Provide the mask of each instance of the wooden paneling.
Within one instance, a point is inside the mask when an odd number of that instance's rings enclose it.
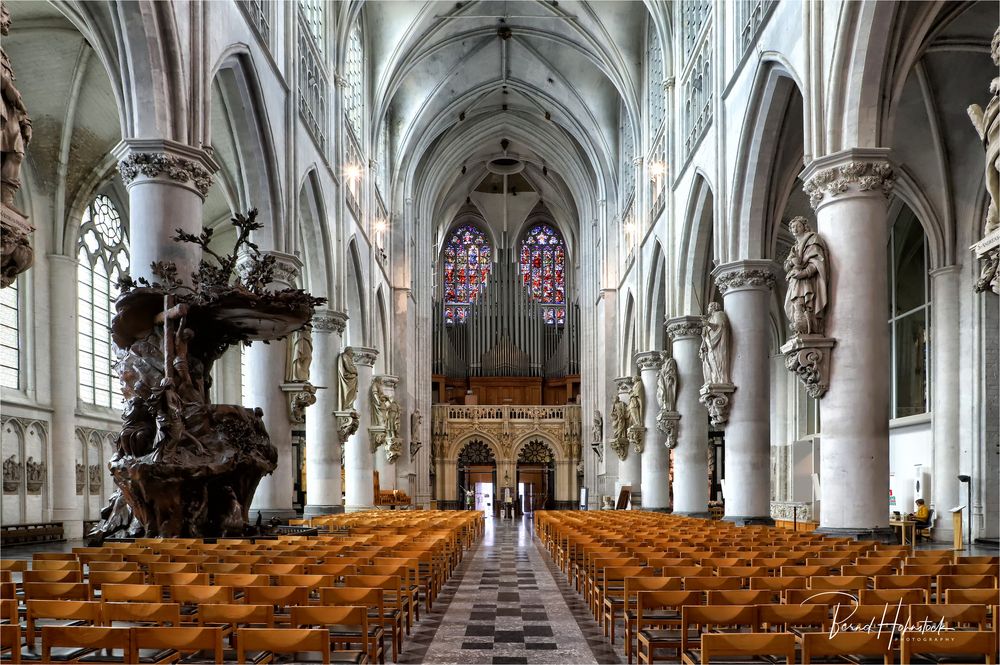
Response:
[[[580,384],[579,374],[574,376],[546,379],[539,377],[471,377],[467,379],[448,378],[441,376],[433,376],[433,386],[436,403],[496,405],[561,405],[574,401],[579,394]],[[472,396],[466,393],[471,390]]]

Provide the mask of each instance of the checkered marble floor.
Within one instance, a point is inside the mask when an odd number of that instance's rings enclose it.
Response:
[[[487,519],[486,534],[477,547],[467,555],[436,603],[432,614],[421,621],[400,657],[401,663],[535,663],[546,664],[569,663],[619,663],[619,657],[609,648],[583,602],[574,594],[533,535],[529,522]]]

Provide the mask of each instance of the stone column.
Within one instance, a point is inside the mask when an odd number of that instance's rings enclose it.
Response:
[[[883,149],[852,149],[817,159],[801,175],[817,216],[819,233],[825,238],[829,249],[830,271],[826,333],[837,345],[830,364],[830,386],[822,402],[821,482],[820,531],[827,533],[870,538],[889,537],[889,445],[888,426],[890,379],[887,284],[887,200],[893,184],[893,170]]]
[[[672,341],[672,355],[677,363],[678,375],[677,409],[681,416],[678,426],[677,446],[674,450],[674,513],[691,516],[708,517],[708,472],[706,451],[708,444],[708,418],[699,400],[699,391],[704,382],[701,362],[698,353],[701,341],[702,319],[696,316],[683,316],[667,320],[666,333]]]
[[[933,459],[931,504],[935,512],[935,527],[932,532],[936,540],[949,541],[953,539],[952,519],[949,510],[964,504],[958,479],[959,467],[960,408],[960,321],[959,312],[960,266],[954,265],[930,271],[932,294],[931,356],[933,360],[932,378]]]
[[[769,306],[775,278],[771,262],[747,260],[720,265],[713,272],[731,327],[731,345],[730,350],[731,382],[737,387],[731,398],[731,407],[725,431],[725,519],[742,524],[770,523],[770,365],[770,325]]]
[[[313,360],[310,367],[310,379],[317,387],[315,404],[306,412],[306,504],[304,508],[304,516],[312,516],[343,512],[341,473],[341,444],[339,438],[339,424],[335,412],[339,409],[338,394],[338,358],[342,345],[342,339],[348,317],[345,313],[331,310],[317,310],[312,320]]]
[[[638,508],[641,504],[641,482],[642,476],[641,455],[634,450],[630,442],[626,447],[626,458],[618,463],[618,476],[613,499],[616,503],[621,486],[631,486],[631,500],[633,508]],[[627,376],[614,379],[618,390],[618,399],[627,405],[630,391],[632,387],[633,377]]]
[[[374,452],[375,468],[379,473],[380,488],[384,490],[397,489],[397,463],[387,461],[387,444],[383,444]],[[396,388],[399,382],[399,378],[391,375],[380,375],[380,379],[385,393],[390,399],[396,399]],[[404,455],[402,443],[400,444],[400,456]],[[401,431],[396,435],[401,437]]]
[[[51,307],[49,318],[51,341],[51,392],[52,406],[51,437],[53,454],[49,457],[50,471],[49,483],[52,491],[51,520],[63,522],[64,534],[67,540],[80,539],[83,535],[83,503],[88,497],[78,497],[76,493],[74,448],[78,445],[75,429],[75,412],[78,398],[76,297],[77,263],[76,258],[60,255],[48,255]]]
[[[670,510],[669,481],[669,451],[665,444],[665,437],[656,424],[659,407],[656,397],[658,376],[663,363],[662,351],[648,351],[636,354],[635,359],[643,385],[644,399],[644,409],[643,416],[645,431],[643,435],[644,443],[641,458],[642,509],[664,512]]]
[[[276,447],[278,456],[277,467],[273,473],[262,478],[250,506],[250,521],[254,521],[259,510],[264,522],[272,518],[287,519],[297,516],[294,507],[294,464],[292,452],[292,430],[287,397],[281,388],[286,376],[287,350],[288,338],[267,343],[255,342],[247,350],[248,407],[260,407],[263,411],[263,420],[272,444]],[[275,291],[293,286],[302,262],[295,256],[273,251],[263,252],[276,258],[274,280],[269,287]]]
[[[353,347],[354,359],[358,372],[358,395],[355,407],[359,415],[359,428],[348,440],[345,449],[345,511],[350,512],[368,510],[374,507],[374,488],[373,481],[374,459],[370,445],[369,428],[371,421],[370,399],[369,395],[372,379],[372,369],[379,352],[375,349],[362,347]]]
[[[125,139],[114,150],[119,163],[118,168],[129,195],[129,217],[137,222],[130,226],[130,273],[133,278],[143,277],[152,281],[156,279],[149,268],[154,261],[173,261],[177,267],[179,276],[185,281],[197,268],[201,258],[201,249],[192,243],[174,243],[176,228],[198,236],[202,230],[203,202],[212,183],[212,175],[219,167],[206,151],[166,139]]]

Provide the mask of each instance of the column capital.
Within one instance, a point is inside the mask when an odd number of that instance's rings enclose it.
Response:
[[[629,392],[632,388],[635,378],[631,376],[627,376],[623,377],[614,378],[614,382],[619,393],[625,393]]]
[[[934,278],[951,275],[959,274],[963,266],[956,264],[953,265],[945,266],[933,269],[928,272],[929,276],[933,279]]]
[[[297,256],[287,253],[270,250],[260,250],[260,256],[273,256],[275,260],[272,284],[282,285],[286,287],[292,287],[304,264]],[[244,264],[252,258],[249,252],[242,252],[237,262],[238,267]]]
[[[659,371],[663,364],[663,352],[653,350],[635,354],[633,358],[640,372],[653,371]]]
[[[400,380],[398,376],[392,375],[379,375],[374,377],[381,382],[381,384],[387,388],[394,390],[398,384]]]
[[[842,151],[816,159],[807,166],[800,176],[804,184],[804,191],[810,198],[811,205],[815,210],[835,200],[841,200],[858,196],[880,196],[886,199],[891,195],[895,180],[894,167],[889,157],[890,151],[884,148],[855,148]]]
[[[219,170],[219,165],[214,159],[210,150],[195,147],[167,139],[139,139],[131,138],[122,140],[112,151],[118,162],[118,170],[126,187],[142,182],[157,181],[182,186],[196,193],[204,200],[212,184],[213,174]]]
[[[347,347],[353,353],[353,359],[357,365],[362,365],[368,367],[373,367],[376,360],[379,354],[379,350],[369,347]]]
[[[730,291],[734,292],[745,290],[771,290],[775,283],[775,264],[769,260],[745,260],[727,263],[717,266],[712,273],[720,294],[725,295]]]
[[[314,332],[325,332],[323,333],[336,332],[342,335],[346,329],[346,325],[349,318],[346,313],[334,310],[323,309],[321,310],[316,310],[311,321]]]
[[[665,331],[668,337],[673,341],[680,339],[696,338],[700,339],[702,335],[702,331],[704,323],[702,317],[689,315],[670,318],[665,319]]]

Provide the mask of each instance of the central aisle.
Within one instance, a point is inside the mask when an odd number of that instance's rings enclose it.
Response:
[[[534,535],[529,520],[510,521],[487,518],[484,539],[463,561],[435,604],[434,613],[421,621],[399,661],[405,663],[618,663],[618,659],[607,645],[582,600],[571,590]]]

